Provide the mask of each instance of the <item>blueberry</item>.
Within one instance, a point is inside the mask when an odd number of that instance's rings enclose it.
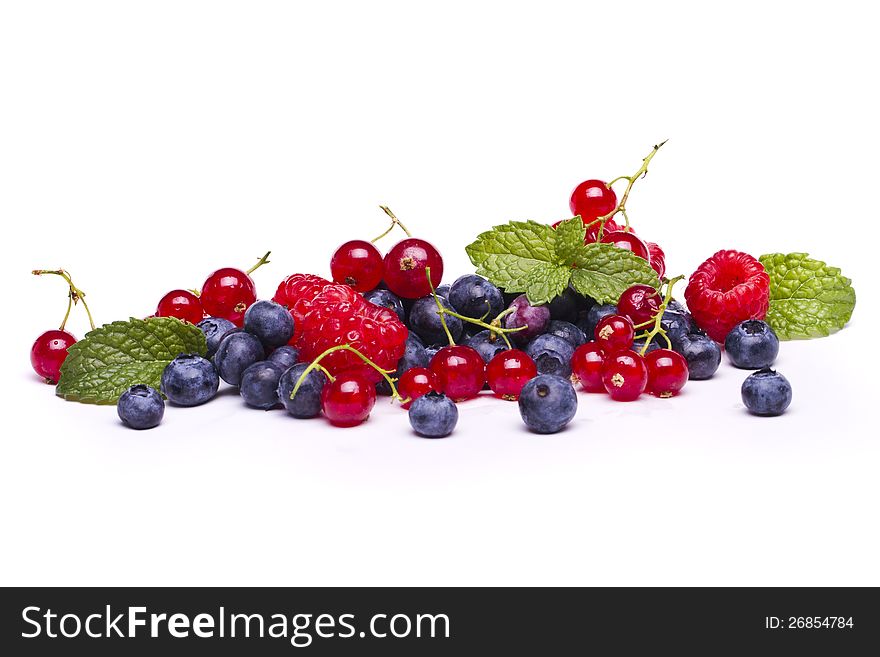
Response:
[[[694,331],[694,325],[693,320],[690,314],[686,312],[680,312],[667,307],[661,319],[661,326],[671,341],[678,339],[685,335]]]
[[[789,406],[792,400],[792,388],[788,380],[781,374],[765,367],[749,375],[745,380],[741,389],[742,400],[747,409],[753,414],[761,416],[777,416],[782,414]]]
[[[289,345],[285,345],[274,349],[267,359],[268,360],[277,363],[285,370],[299,362],[300,358],[299,350]]]
[[[449,301],[449,295],[451,288],[451,284],[442,284],[437,287],[435,291],[437,295]]]
[[[416,300],[409,313],[409,327],[414,332],[427,344],[437,344],[447,342],[447,337],[442,325],[436,301],[432,295]],[[454,340],[458,340],[463,332],[462,319],[445,314],[446,325]],[[447,309],[454,310],[450,303],[442,297],[438,297],[440,304]]]
[[[208,360],[197,355],[182,354],[177,357],[166,366],[161,375],[161,391],[170,402],[182,406],[195,406],[211,400],[217,393],[219,386],[219,377],[214,365]]]
[[[164,416],[165,404],[160,394],[154,388],[141,384],[130,387],[120,396],[117,405],[117,412],[123,423],[134,429],[149,429],[158,425]]]
[[[403,356],[398,360],[396,372],[393,376],[398,379],[408,370],[417,367],[428,367],[430,360],[424,345],[418,337],[414,333],[410,333],[407,338]],[[376,386],[378,394],[388,396],[392,395],[390,387],[384,377]]]
[[[509,307],[513,309],[512,313],[503,318],[505,328],[512,329],[526,327],[526,329],[509,334],[517,343],[524,344],[541,334],[545,333],[550,322],[550,311],[547,305],[530,305],[527,296],[523,294],[515,298],[511,303]]]
[[[552,320],[548,326],[547,333],[557,336],[567,341],[575,348],[587,342],[587,338],[583,331],[573,323],[562,320]]]
[[[703,380],[711,378],[719,367],[721,360],[721,350],[719,345],[707,335],[703,333],[689,333],[673,341],[673,349],[685,357],[687,361],[689,370],[689,380]]]
[[[251,305],[244,314],[244,327],[245,331],[257,337],[265,348],[276,347],[287,344],[290,340],[294,333],[294,320],[287,308],[273,301],[267,300],[260,300]]]
[[[197,326],[204,334],[206,338],[208,350],[207,357],[210,358],[214,355],[221,340],[228,332],[236,328],[235,324],[225,318],[209,317],[198,323]]]
[[[250,333],[244,332],[235,332],[227,335],[221,342],[213,359],[220,377],[227,383],[234,386],[239,385],[243,371],[251,365],[265,359],[265,351],[260,341]]]
[[[288,369],[273,361],[268,360],[258,362],[248,367],[242,374],[239,391],[242,398],[249,406],[266,410],[270,409],[279,404],[278,387],[281,376]]]
[[[364,293],[363,297],[367,301],[375,305],[386,308],[393,311],[397,315],[401,322],[406,322],[406,315],[403,303],[399,297],[387,289],[377,289]]]
[[[590,308],[582,319],[580,320],[578,325],[584,333],[588,340],[594,339],[595,335],[595,329],[598,323],[605,317],[616,314],[618,311],[616,305],[608,304],[597,304]]]
[[[731,361],[736,367],[744,369],[760,369],[768,367],[775,361],[779,351],[779,340],[772,328],[765,322],[760,320],[747,320],[738,324],[730,331],[725,340],[725,349]]]
[[[290,396],[297,382],[305,370],[309,367],[309,363],[300,363],[285,371],[281,376],[277,388],[277,396],[288,412],[293,416],[300,419],[306,419],[316,417],[321,413],[321,395],[323,388],[328,381],[326,376],[321,371],[314,369],[307,374],[295,396],[292,400]]]
[[[539,374],[547,374],[567,378],[571,376],[571,361],[575,348],[566,340],[556,335],[550,334],[544,334],[535,338],[526,346],[525,351],[535,362]]]
[[[530,430],[536,433],[547,434],[559,432],[572,420],[576,413],[578,402],[577,395],[569,380],[555,375],[539,375],[526,383],[521,392],[518,403],[523,421]]]
[[[426,354],[428,358],[429,364],[438,351],[442,349],[445,345],[433,345],[426,347]]]
[[[645,354],[649,353],[658,349],[665,348],[665,342],[661,337],[655,336],[649,344]],[[631,350],[640,354],[645,342],[644,337],[643,339],[634,340]]]
[[[549,304],[550,315],[552,320],[566,321],[572,323],[576,321],[579,311],[586,305],[585,301],[585,297],[576,292],[573,288],[567,287],[561,294],[552,300]]]
[[[451,286],[448,297],[449,302],[458,313],[473,319],[484,319],[489,322],[505,309],[502,292],[493,284],[484,278],[476,275],[466,275],[458,278]]]
[[[458,410],[455,403],[444,394],[433,392],[429,392],[413,401],[408,413],[410,423],[414,431],[420,436],[428,438],[441,438],[450,435],[456,426],[458,419]]]
[[[507,346],[503,339],[496,334],[486,329],[485,329],[466,339],[463,344],[476,350],[487,364],[498,353],[508,350]]]

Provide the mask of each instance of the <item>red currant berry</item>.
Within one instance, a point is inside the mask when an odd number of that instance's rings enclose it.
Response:
[[[637,326],[642,325],[654,319],[660,307],[662,300],[656,289],[647,285],[638,284],[630,287],[621,294],[617,306],[619,313],[630,318],[633,324]]]
[[[648,373],[647,389],[649,393],[662,398],[667,398],[676,395],[684,386],[688,380],[689,372],[687,362],[684,356],[670,349],[658,349],[647,354],[645,360]]]
[[[537,376],[537,368],[533,359],[527,354],[521,350],[511,349],[497,354],[491,359],[486,368],[486,376],[490,389],[499,397],[505,400],[512,401],[517,401],[522,389],[528,381]]]
[[[339,373],[332,382],[324,386],[321,396],[322,408],[325,416],[334,426],[345,427],[352,427],[360,424],[368,418],[376,400],[376,393],[375,384],[369,381],[355,371]]]
[[[587,227],[584,240],[585,244],[594,243],[598,241],[598,233],[600,225],[597,223]],[[611,232],[621,231],[621,227],[612,219],[607,219],[604,225],[603,234],[604,235]]]
[[[204,312],[201,301],[198,296],[187,290],[173,290],[162,297],[157,307],[155,314],[156,317],[174,317],[195,324],[199,323],[204,317]]]
[[[638,398],[646,388],[648,377],[648,373],[644,358],[635,352],[619,352],[619,353],[606,357],[602,370],[602,379],[605,390],[615,401],[632,401]]]
[[[595,339],[605,354],[612,354],[629,349],[633,344],[635,332],[633,322],[627,317],[620,315],[610,315],[601,319],[595,327]]]
[[[659,278],[663,278],[666,272],[665,253],[660,246],[652,242],[648,242],[646,243],[649,253],[649,262],[652,267],[657,273]]]
[[[593,393],[604,393],[605,389],[601,376],[604,359],[602,348],[593,340],[578,347],[573,354],[571,362],[573,382],[580,383],[583,390]]]
[[[437,392],[441,392],[441,386],[438,378],[429,368],[417,367],[408,370],[401,376],[397,386],[400,397],[409,400],[400,406],[404,409],[409,409],[414,400],[432,391]]]
[[[612,244],[620,248],[632,251],[636,255],[650,262],[650,254],[646,243],[633,233],[623,230],[616,230],[614,231],[604,232],[601,242]]]
[[[56,329],[47,331],[40,335],[33,344],[30,355],[31,363],[34,371],[48,383],[53,384],[57,383],[59,379],[61,366],[68,354],[67,349],[76,342],[74,336],[63,330]]]
[[[210,316],[223,318],[231,321],[239,327],[243,325],[244,314],[248,307],[256,301],[256,290],[254,282],[247,273],[235,268],[222,268],[212,273],[206,280],[202,288],[201,301],[204,311]]]
[[[359,292],[366,292],[375,288],[383,278],[384,264],[382,256],[378,250],[372,243],[361,240],[352,240],[341,245],[332,256],[330,266],[333,282],[347,284]]]
[[[610,213],[617,207],[617,199],[615,191],[608,187],[604,181],[592,179],[582,182],[572,192],[570,200],[570,210],[575,215],[579,215],[586,223]]]
[[[471,347],[458,345],[445,347],[439,350],[431,360],[430,369],[438,378],[443,393],[456,402],[463,401],[477,396],[485,383],[485,363],[477,351]]]
[[[432,292],[425,272],[428,267],[431,271],[431,283],[435,288],[440,284],[443,273],[443,259],[435,247],[426,241],[415,238],[407,238],[396,244],[386,255],[384,261],[384,279],[390,290],[398,296],[409,299],[421,298]]]

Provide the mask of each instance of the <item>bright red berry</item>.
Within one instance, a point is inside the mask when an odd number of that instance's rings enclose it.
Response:
[[[587,227],[584,240],[585,244],[596,243],[598,239],[599,224],[597,223]],[[622,229],[613,219],[607,219],[604,225],[603,236],[609,232],[616,232]]]
[[[191,292],[186,290],[173,290],[161,298],[154,316],[159,317],[174,317],[195,324],[199,323],[204,317],[204,311],[201,301],[198,296]]]
[[[223,318],[231,321],[238,326],[242,326],[244,314],[248,307],[256,301],[256,287],[250,276],[244,271],[234,268],[223,268],[215,271],[207,278],[202,287],[201,296],[201,302],[204,312],[210,316]]]
[[[580,384],[585,391],[593,393],[604,393],[605,389],[602,379],[602,368],[604,361],[604,354],[601,347],[593,340],[577,347],[571,359],[572,375],[573,382]]]
[[[649,262],[652,267],[656,271],[659,278],[663,278],[666,272],[665,255],[664,251],[656,243],[650,242],[646,243],[649,253]]]
[[[570,209],[573,215],[580,215],[586,224],[599,217],[606,215],[615,210],[617,206],[617,200],[616,193],[604,181],[592,179],[580,183],[573,191],[570,198]]]
[[[358,292],[364,292],[374,289],[382,279],[384,268],[384,262],[381,254],[372,243],[361,240],[352,240],[341,245],[332,256],[330,266],[333,281],[351,286]]]
[[[647,285],[638,284],[630,287],[621,294],[617,306],[619,313],[630,318],[635,326],[642,325],[654,319],[662,302],[662,298],[656,289]]]
[[[620,315],[609,315],[600,320],[595,329],[595,340],[604,353],[609,354],[629,349],[633,344],[635,332],[633,322],[627,317]]]
[[[723,250],[716,253],[697,268],[690,278],[685,294],[687,305],[697,325],[717,342],[723,342],[730,330],[740,322],[751,319],[764,319],[769,307],[769,277],[761,263],[751,255],[733,250]]]
[[[347,344],[362,353],[383,369],[394,370],[404,353],[408,331],[394,312],[369,302],[347,285],[334,284],[314,275],[295,274],[288,277],[283,284],[284,301],[294,318],[295,331],[293,342],[300,349],[303,360],[313,360],[331,347]],[[350,351],[342,350],[330,354],[321,362],[332,374],[353,368],[363,369],[363,361]],[[367,376],[372,380],[379,380],[377,373],[369,368]]]
[[[59,379],[61,366],[68,354],[68,348],[76,342],[76,338],[65,330],[55,329],[46,331],[37,338],[32,346],[30,354],[31,363],[35,372],[49,384],[56,384]]]
[[[687,362],[684,356],[672,350],[663,348],[650,352],[644,357],[648,373],[647,391],[656,396],[663,398],[671,397],[677,394],[688,381],[689,373]]]
[[[515,349],[511,349],[497,353],[486,366],[486,376],[489,387],[500,398],[511,401],[516,401],[526,383],[537,375],[537,368],[533,359],[523,351]]]
[[[620,248],[632,251],[636,255],[650,262],[650,254],[646,243],[630,231],[622,230],[615,230],[613,231],[605,231],[601,240],[602,243],[607,243],[612,244]]]
[[[439,350],[430,362],[430,368],[437,376],[444,394],[457,403],[477,396],[485,384],[485,363],[479,353],[474,349],[467,346],[458,345],[445,347]]]
[[[625,351],[606,357],[602,370],[602,379],[605,390],[615,401],[632,401],[638,398],[646,388],[648,377],[647,367],[643,357],[633,351]]]
[[[436,288],[441,283],[443,272],[443,260],[436,248],[425,240],[414,238],[407,238],[396,244],[386,255],[384,261],[384,279],[390,291],[403,298],[412,299],[424,297],[432,292],[425,272],[428,267],[431,271],[431,283]]]
[[[358,372],[345,372],[336,376],[333,381],[324,386],[321,397],[323,414],[333,425],[341,427],[351,427],[359,425],[368,418],[376,400],[376,391],[375,384],[365,378]]]
[[[397,386],[400,397],[409,400],[400,406],[404,409],[409,409],[414,400],[432,391],[437,392],[441,392],[441,386],[439,380],[435,374],[428,368],[416,367],[408,370],[401,376]]]

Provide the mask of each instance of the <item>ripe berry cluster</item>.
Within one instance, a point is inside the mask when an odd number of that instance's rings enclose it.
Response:
[[[644,172],[658,145],[635,174],[610,181],[588,180],[575,187],[569,205],[586,227],[585,241],[612,244],[644,258],[658,274],[661,286],[633,285],[613,305],[599,303],[569,287],[549,304],[531,304],[526,294],[512,294],[477,275],[463,275],[447,286],[443,284],[443,259],[433,244],[413,236],[387,207],[382,208],[391,220],[389,229],[372,241],[352,240],[341,245],[330,258],[331,280],[299,272],[282,279],[272,300],[259,300],[251,273],[267,261],[267,254],[249,271],[225,267],[209,275],[199,293],[180,289],[162,297],[155,314],[196,324],[205,334],[208,356],[181,354],[162,372],[161,393],[145,385],[134,385],[118,399],[119,417],[132,428],[155,427],[164,415],[164,398],[176,406],[196,406],[215,397],[221,380],[238,389],[246,405],[265,410],[282,407],[297,419],[323,415],[333,426],[353,427],[367,420],[379,395],[389,395],[399,401],[417,435],[434,438],[450,435],[458,421],[458,404],[488,391],[500,400],[517,401],[524,424],[535,433],[560,432],[574,417],[579,402],[575,386],[588,393],[606,393],[614,401],[636,401],[644,392],[662,399],[678,395],[689,380],[709,379],[720,365],[723,343],[735,367],[759,370],[743,383],[743,403],[756,415],[778,415],[791,401],[791,386],[785,378],[769,369],[778,354],[779,341],[764,319],[769,297],[767,273],[754,257],[735,251],[719,251],[693,273],[684,294],[690,311],[673,298],[673,287],[682,277],[666,279],[665,253],[658,245],[635,236],[626,211],[626,201],[633,184]],[[32,349],[33,368],[49,382],[57,381],[67,347],[76,340],[62,328],[42,334]],[[374,243],[397,227],[408,235],[382,255]],[[69,309],[85,297],[63,270],[34,272],[61,275],[69,285]],[[629,182],[619,201],[612,185],[620,179]]]

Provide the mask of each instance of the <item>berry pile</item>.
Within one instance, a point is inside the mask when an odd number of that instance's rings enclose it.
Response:
[[[443,285],[444,260],[433,244],[413,236],[388,208],[382,208],[391,220],[389,229],[373,241],[349,240],[330,257],[330,279],[307,273],[293,273],[279,282],[272,300],[259,300],[251,273],[266,262],[268,253],[251,269],[222,268],[209,275],[199,292],[180,289],[166,293],[154,314],[197,325],[206,338],[207,355],[181,354],[164,367],[159,391],[136,381],[118,400],[117,411],[124,424],[139,429],[155,427],[162,419],[166,400],[176,406],[199,406],[215,397],[222,381],[238,389],[245,405],[264,410],[283,408],[296,419],[323,416],[334,426],[353,427],[367,420],[379,395],[392,396],[409,415],[411,426],[418,436],[437,438],[452,434],[459,417],[458,404],[484,393],[517,403],[527,429],[544,434],[562,431],[577,414],[578,391],[606,394],[613,401],[634,402],[645,394],[661,399],[679,395],[690,380],[710,379],[721,364],[722,343],[734,367],[758,370],[743,383],[742,396],[747,409],[758,415],[781,414],[791,401],[791,386],[785,378],[769,369],[779,352],[779,339],[763,320],[769,303],[769,277],[758,260],[738,251],[720,251],[703,263],[689,279],[684,295],[688,309],[673,298],[673,287],[684,277],[666,278],[666,259],[662,248],[635,235],[625,208],[633,183],[642,176],[658,145],[636,174],[607,182],[591,179],[578,185],[570,197],[570,209],[583,224],[584,244],[609,244],[643,258],[657,274],[659,285],[634,284],[603,304],[569,286],[547,303],[531,303],[528,295],[506,290],[481,276],[466,274]],[[49,382],[57,382],[67,348],[76,340],[62,328],[43,333],[32,348],[33,369]],[[374,243],[397,227],[407,234],[383,255]],[[85,297],[64,271],[39,271],[63,276],[69,287],[68,311]],[[629,182],[619,201],[612,184],[625,179]]]

